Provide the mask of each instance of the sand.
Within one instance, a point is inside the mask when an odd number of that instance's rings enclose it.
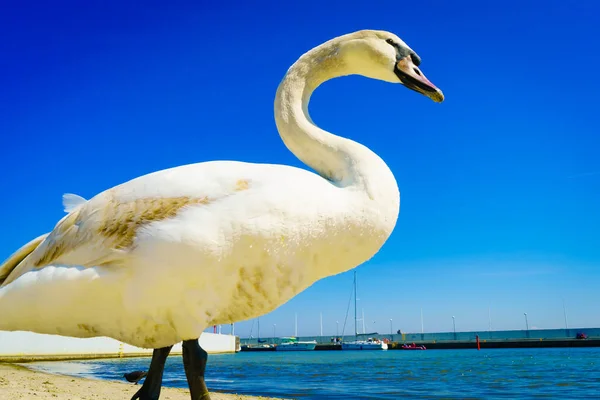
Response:
[[[72,377],[61,375],[57,375],[31,370],[23,366],[12,364],[0,364],[0,400],[34,399],[41,400],[129,400],[140,387],[130,383],[125,383]],[[189,391],[185,389],[169,388],[162,388],[160,400],[190,400]],[[245,396],[219,393],[211,393],[211,400],[237,400],[268,399],[265,397]]]

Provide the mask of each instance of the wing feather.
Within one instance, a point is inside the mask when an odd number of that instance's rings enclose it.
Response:
[[[234,170],[224,168],[218,163],[208,163],[179,167],[142,176],[103,192],[88,200],[76,195],[66,194],[63,198],[63,205],[68,214],[61,219],[50,233],[42,236],[24,246],[0,267],[0,281],[5,286],[29,271],[39,269],[51,265],[81,266],[86,267],[114,265],[122,263],[133,246],[140,228],[151,223],[175,217],[185,207],[208,205],[238,192],[245,191],[251,188],[253,182],[243,176],[248,173],[246,165],[236,163]]]
[[[184,206],[210,204],[208,197],[160,197],[120,200],[109,192],[83,204],[62,219],[50,233],[38,239],[35,245],[31,244],[28,248],[33,248],[27,259],[21,258],[20,263],[12,262],[13,268],[0,269],[0,274],[8,272],[4,285],[8,284],[29,271],[51,265],[74,265],[88,267],[118,263],[133,245],[139,228],[149,223],[174,217]],[[12,256],[15,261],[19,257]]]
[[[26,257],[30,255],[49,234],[46,233],[32,240],[24,245],[10,256],[1,264],[0,269],[0,286],[5,280],[11,273]]]

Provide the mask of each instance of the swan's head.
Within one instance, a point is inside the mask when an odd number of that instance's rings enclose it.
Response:
[[[372,78],[394,83],[401,83],[408,88],[418,92],[430,98],[436,102],[442,102],[444,98],[443,92],[427,79],[419,68],[421,61],[420,57],[407,44],[394,34],[384,31],[365,30],[338,37],[337,42],[337,51],[344,61],[351,72]]]

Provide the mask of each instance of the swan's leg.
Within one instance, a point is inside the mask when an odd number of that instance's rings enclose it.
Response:
[[[210,400],[209,392],[206,386],[204,376],[208,355],[206,351],[201,348],[197,339],[184,341],[182,345],[183,355],[183,361],[191,396],[191,400]]]
[[[158,400],[160,395],[161,388],[164,368],[167,358],[171,350],[172,346],[162,348],[154,349],[150,367],[145,380],[142,386],[132,398],[131,400]]]

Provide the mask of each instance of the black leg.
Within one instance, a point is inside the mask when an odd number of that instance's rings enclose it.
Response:
[[[183,361],[191,396],[191,400],[210,400],[209,392],[206,386],[204,376],[208,355],[206,351],[201,348],[197,339],[184,341],[182,345],[183,355]]]
[[[151,364],[145,380],[142,386],[132,398],[131,400],[158,400],[160,395],[161,388],[164,368],[167,358],[171,350],[172,346],[162,348],[154,349]]]

